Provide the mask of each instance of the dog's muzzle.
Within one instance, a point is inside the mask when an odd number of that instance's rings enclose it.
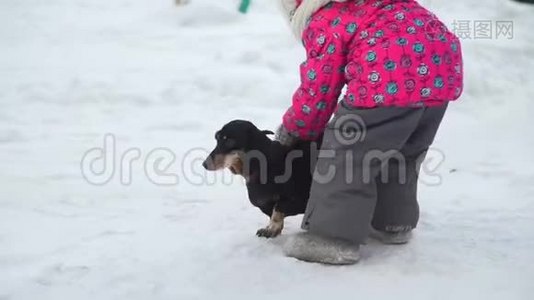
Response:
[[[228,168],[235,174],[241,174],[243,166],[240,157],[238,153],[232,153],[228,154],[219,154],[211,155],[201,164],[205,169],[209,171],[214,171],[226,168]]]
[[[216,170],[214,160],[210,155],[202,164],[202,165],[205,169],[209,171],[213,171]]]

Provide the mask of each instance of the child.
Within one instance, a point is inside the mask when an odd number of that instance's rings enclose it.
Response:
[[[419,208],[416,196],[418,175],[420,164],[433,141],[449,101],[458,99],[462,92],[463,76],[460,42],[437,17],[413,0],[281,0],[295,34],[302,39],[308,58],[300,67],[301,85],[294,94],[292,105],[283,116],[283,123],[278,130],[277,139],[288,146],[298,139],[314,140],[324,133],[321,156],[318,160],[310,197],[302,225],[307,231],[289,238],[285,248],[286,255],[307,261],[331,264],[353,264],[359,260],[359,247],[370,234],[386,244],[407,243],[418,221]],[[337,99],[346,85],[346,90],[339,105]],[[336,109],[333,119],[327,124]]]

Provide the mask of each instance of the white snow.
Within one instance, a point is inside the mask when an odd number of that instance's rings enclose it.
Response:
[[[534,7],[505,0],[423,1],[450,25],[456,20],[514,21],[514,39],[464,40],[467,88],[462,99],[451,106],[434,146],[446,158],[438,170],[440,183],[420,186],[421,221],[413,242],[404,246],[385,246],[371,242],[363,248],[364,260],[352,267],[329,267],[299,262],[281,255],[281,245],[285,237],[299,230],[300,217],[290,218],[283,236],[273,240],[258,239],[253,233],[268,220],[248,202],[243,182],[225,173],[198,178],[199,161],[214,144],[213,134],[223,123],[236,118],[251,119],[262,128],[275,129],[298,83],[298,66],[304,55],[299,43],[294,41],[273,0],[254,0],[249,15],[239,15],[235,0],[192,0],[189,5],[176,7],[173,0],[146,1],[140,0],[1,0],[0,11],[0,299],[303,299],[531,299],[534,289],[534,139],[532,132],[534,49]],[[93,186],[83,179],[79,164],[86,150],[102,146],[106,132],[116,136],[116,171],[109,184]],[[179,183],[165,187],[151,182],[144,169],[144,162],[153,160],[150,151],[164,147],[177,155],[169,170],[178,177]],[[130,185],[121,184],[121,155],[133,147],[139,150],[142,158],[133,162]]]

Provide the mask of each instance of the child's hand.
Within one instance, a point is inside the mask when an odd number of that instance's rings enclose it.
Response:
[[[290,147],[294,146],[298,141],[299,139],[289,133],[283,124],[281,124],[277,129],[275,135],[275,140],[279,142],[283,145]]]

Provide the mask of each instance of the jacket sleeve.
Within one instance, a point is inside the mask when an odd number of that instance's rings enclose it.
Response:
[[[336,107],[340,93],[346,82],[344,71],[347,59],[343,49],[343,44],[340,37],[328,32],[308,28],[305,32],[303,41],[307,54],[307,59],[300,67],[301,84],[294,94],[291,107],[284,113],[283,124],[290,134],[303,140],[316,140],[324,131],[325,127]]]

